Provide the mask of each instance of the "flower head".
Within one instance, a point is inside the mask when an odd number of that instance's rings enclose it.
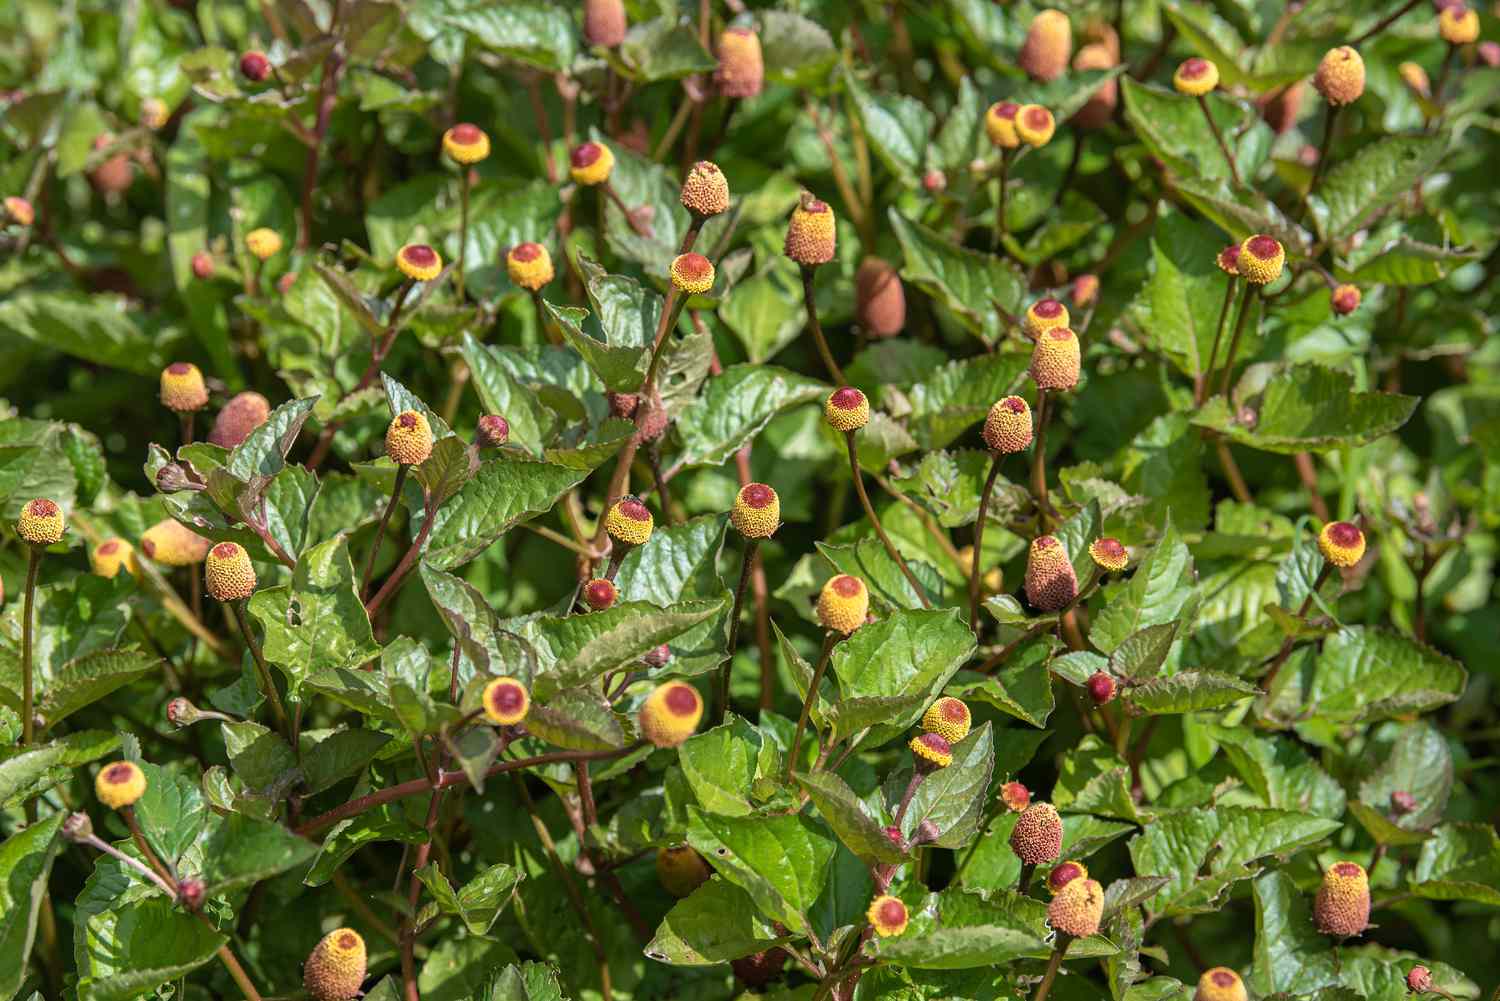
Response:
[[[1049,803],[1032,803],[1022,811],[1010,835],[1009,844],[1013,851],[1023,863],[1034,865],[1056,861],[1060,856],[1063,830],[1062,821],[1056,809]]]
[[[96,797],[106,806],[116,810],[133,805],[144,794],[147,784],[146,776],[135,763],[121,760],[104,766],[96,775],[95,786]]]
[[[906,304],[903,285],[896,269],[882,258],[866,257],[861,263],[856,274],[856,318],[867,334],[875,338],[888,338],[901,332],[906,323]]]
[[[643,655],[641,659],[647,666],[655,668],[663,667],[672,660],[672,652],[669,644],[663,643]]]
[[[1015,117],[1021,106],[1013,102],[1001,101],[990,105],[985,116],[985,130],[992,144],[1001,149],[1016,149],[1020,144],[1020,140],[1016,127]]]
[[[599,142],[589,141],[576,146],[570,153],[570,175],[575,183],[585,186],[598,185],[608,180],[612,172],[615,160],[614,156],[609,147]]]
[[[1103,705],[1113,700],[1117,691],[1117,685],[1113,676],[1103,671],[1097,671],[1086,679],[1085,686],[1092,700],[1095,705]]]
[[[164,101],[155,97],[149,97],[142,102],[140,120],[143,127],[151,131],[156,131],[165,126],[170,117],[170,110]]]
[[[65,528],[65,520],[61,507],[52,500],[45,498],[37,498],[29,501],[23,506],[17,524],[17,532],[24,542],[38,546],[49,546],[61,541]]]
[[[1345,569],[1355,566],[1365,554],[1366,540],[1364,534],[1356,524],[1340,521],[1327,524],[1320,532],[1318,539],[1319,548],[1326,561],[1336,567]]]
[[[491,148],[489,136],[476,125],[464,122],[453,125],[444,132],[442,139],[442,150],[456,162],[462,165],[468,165],[482,161],[490,155]]]
[[[868,422],[870,414],[869,402],[864,393],[856,388],[846,386],[834,391],[828,398],[825,404],[825,418],[828,424],[837,431],[844,432],[854,431],[864,427]]]
[[[1237,277],[1240,273],[1238,264],[1241,250],[1240,243],[1227,245],[1216,257],[1216,263],[1220,270],[1229,275]]]
[[[735,529],[748,539],[759,539],[770,538],[780,525],[780,505],[778,493],[767,484],[752,482],[741,488],[738,492],[730,514],[730,520]]]
[[[1193,1001],[1247,1001],[1247,993],[1242,980],[1236,972],[1226,967],[1218,966],[1205,971],[1200,977]]]
[[[1331,306],[1334,312],[1339,315],[1348,315],[1357,310],[1361,303],[1362,297],[1360,290],[1357,286],[1350,284],[1341,284],[1331,291],[1330,296]]]
[[[105,578],[114,579],[122,569],[132,576],[136,576],[138,565],[134,549],[125,539],[114,537],[101,542],[91,550],[90,555],[92,573]]]
[[[282,249],[283,241],[280,235],[274,230],[264,227],[253,230],[246,235],[245,240],[247,249],[259,260],[264,261],[276,255]]]
[[[1465,45],[1475,42],[1479,36],[1480,24],[1477,12],[1462,3],[1447,5],[1439,14],[1439,35],[1451,45]]]
[[[940,734],[928,732],[917,735],[910,740],[909,747],[913,754],[916,766],[919,771],[931,771],[948,767],[953,761],[951,743]]]
[[[1095,880],[1086,877],[1069,881],[1057,893],[1049,904],[1047,910],[1048,923],[1054,930],[1076,938],[1083,938],[1097,933],[1103,915],[1104,895],[1102,886]]]
[[[669,681],[657,687],[650,695],[641,708],[638,719],[641,736],[660,749],[675,747],[685,742],[695,731],[703,713],[703,701],[695,687],[680,681]]]
[[[1033,417],[1027,401],[1018,396],[1007,396],[996,402],[988,412],[981,434],[983,440],[991,452],[1002,454],[1012,454],[1023,450],[1029,446],[1033,439]]]
[[[618,590],[611,580],[604,578],[595,578],[587,582],[582,589],[584,599],[587,605],[594,611],[603,611],[613,606],[618,596]]]
[[[655,864],[658,879],[663,888],[674,897],[685,898],[711,878],[712,870],[699,853],[687,844],[660,847],[656,855]]]
[[[271,409],[268,399],[255,391],[244,391],[231,398],[218,413],[208,437],[210,443],[226,448],[233,448],[244,442],[252,432],[267,421]]]
[[[1285,253],[1281,242],[1268,235],[1261,234],[1250,236],[1242,243],[1237,263],[1240,274],[1251,284],[1266,285],[1275,281],[1281,276],[1285,262]]]
[[[1088,871],[1082,863],[1077,861],[1064,861],[1055,866],[1047,875],[1046,884],[1048,891],[1054,895],[1070,882],[1075,879],[1088,877]]]
[[[1414,812],[1418,805],[1416,798],[1410,792],[1403,790],[1396,790],[1391,793],[1390,804],[1391,811],[1398,816]]]
[[[426,417],[418,411],[408,410],[396,415],[389,424],[385,438],[386,453],[397,465],[417,465],[425,461],[431,454],[433,443],[433,435]]]
[[[690,170],[681,188],[680,203],[698,218],[707,218],[723,213],[729,208],[730,194],[726,178],[718,166],[710,161],[698,161]]]
[[[1070,321],[1069,313],[1065,305],[1056,299],[1051,297],[1039,300],[1028,307],[1022,321],[1022,326],[1027,335],[1034,339],[1050,330],[1069,327]]]
[[[1341,46],[1330,50],[1321,60],[1314,76],[1314,86],[1331,105],[1339,106],[1351,103],[1359,98],[1364,92],[1366,79],[1365,66],[1360,54],[1351,46]]]
[[[1072,52],[1072,38],[1070,22],[1064,13],[1053,9],[1044,9],[1036,14],[1030,24],[1027,35],[1018,55],[1018,64],[1035,80],[1049,82],[1061,76],[1067,69]]]
[[[1490,68],[1500,67],[1500,43],[1493,41],[1482,41],[1477,47],[1477,54],[1481,63]]]
[[[303,975],[304,987],[315,1001],[349,1001],[358,996],[366,974],[367,955],[365,943],[360,935],[350,928],[340,928],[331,932],[320,941],[305,961]]]
[[[1025,785],[1018,781],[1008,781],[1002,785],[998,796],[1009,811],[1018,813],[1026,810],[1030,803],[1030,792]]]
[[[715,270],[713,264],[703,255],[693,252],[678,255],[672,262],[669,272],[672,284],[677,290],[689,294],[705,294],[712,289],[715,278]]]
[[[1076,306],[1086,308],[1097,300],[1100,284],[1098,276],[1091,273],[1084,273],[1076,276],[1073,282],[1072,291],[1072,298]]]
[[[1398,74],[1409,88],[1420,97],[1429,97],[1431,92],[1430,81],[1425,70],[1420,64],[1406,60],[1398,65]]]
[[[507,275],[514,284],[529,291],[538,291],[553,280],[555,276],[554,266],[548,250],[544,245],[534,242],[523,242],[511,248],[506,255]]]
[[[255,590],[257,579],[248,554],[243,547],[232,541],[226,541],[213,546],[206,557],[204,575],[207,591],[216,600],[226,602],[249,598]]]
[[[786,256],[804,267],[815,267],[830,261],[834,258],[836,243],[836,218],[830,206],[805,192],[798,206],[793,211],[784,240],[784,252]]]
[[[957,743],[967,736],[971,727],[971,714],[967,705],[961,699],[945,696],[936,700],[926,711],[921,720],[921,725],[924,731],[938,734],[951,743]]]
[[[1426,966],[1418,964],[1412,967],[1406,975],[1406,983],[1409,991],[1420,994],[1429,992],[1432,987],[1432,979],[1430,970]]]
[[[15,224],[24,227],[29,227],[34,221],[35,215],[33,207],[27,199],[19,196],[6,196],[3,200],[3,205],[6,217]]]
[[[207,405],[209,399],[203,376],[196,366],[187,362],[174,362],[163,368],[160,377],[160,399],[164,406],[178,413],[190,413],[201,409]]]
[[[492,448],[501,446],[507,443],[509,434],[509,428],[508,421],[502,416],[494,414],[485,414],[479,418],[476,427],[476,442],[482,447]]]
[[[1368,925],[1371,904],[1368,879],[1364,868],[1357,863],[1345,861],[1336,863],[1327,869],[1315,897],[1313,910],[1314,924],[1320,933],[1337,937],[1348,937],[1361,934]]]
[[[1120,541],[1112,537],[1101,537],[1090,544],[1089,553],[1095,564],[1104,572],[1117,573],[1124,570],[1128,564],[1129,552]]]
[[[613,504],[606,515],[606,529],[609,536],[615,541],[624,545],[637,546],[645,544],[649,539],[654,528],[654,519],[646,505],[632,495],[620,499]]]
[[[1119,99],[1119,85],[1116,79],[1108,77],[1069,121],[1080,127],[1090,129],[1104,128],[1114,117]],[[1073,59],[1072,66],[1075,71],[1100,70],[1111,69],[1119,63],[1118,47],[1098,41],[1081,47]]]
[[[155,523],[140,538],[140,550],[150,559],[165,566],[180,567],[202,562],[206,557],[211,545],[210,541],[197,534],[173,519],[168,518]]]
[[[415,281],[431,281],[440,275],[443,267],[441,257],[432,247],[425,244],[406,244],[397,252],[396,261],[398,269],[408,278]]]
[[[1194,97],[1200,97],[1214,90],[1218,86],[1220,75],[1216,64],[1211,61],[1197,57],[1192,57],[1180,64],[1174,74],[1173,83],[1177,92]]]
[[[714,75],[714,83],[722,96],[734,98],[748,98],[757,96],[763,88],[764,64],[760,39],[751,27],[728,27],[719,35],[716,53],[719,63]]]
[[[1024,584],[1027,600],[1034,607],[1043,612],[1056,612],[1067,606],[1076,597],[1078,588],[1075,571],[1066,552],[1056,536],[1044,535],[1034,539],[1029,548]]]
[[[1054,135],[1056,125],[1054,116],[1050,110],[1038,104],[1028,104],[1021,107],[1016,113],[1015,121],[1018,138],[1023,142],[1033,147],[1040,147],[1046,145]]]
[[[1057,327],[1042,333],[1035,341],[1029,371],[1038,388],[1048,390],[1068,390],[1076,387],[1081,371],[1081,347],[1075,334],[1069,327]]]
[[[498,725],[513,725],[524,720],[529,711],[530,701],[529,693],[525,685],[517,679],[506,676],[493,679],[486,684],[482,696],[482,703],[486,717]]]
[[[269,77],[271,70],[271,65],[265,54],[257,50],[251,50],[242,54],[239,61],[239,70],[242,75],[253,82],[261,82]]]
[[[905,931],[908,924],[908,912],[906,906],[899,898],[888,895],[880,895],[873,900],[866,913],[867,920],[878,936],[883,937],[899,936]]]
[[[861,579],[847,574],[839,574],[829,579],[822,588],[816,606],[818,620],[823,627],[848,635],[863,625],[868,613],[869,597],[868,590]]]
[[[190,262],[191,270],[195,277],[201,280],[207,280],[213,277],[216,269],[216,263],[213,255],[206,250],[200,250],[193,255]]]
[[[627,18],[623,0],[585,0],[584,11],[584,38],[590,46],[613,48],[621,44],[626,34]]]

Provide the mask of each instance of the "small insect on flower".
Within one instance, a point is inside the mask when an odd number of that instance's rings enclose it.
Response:
[[[235,542],[227,541],[215,545],[206,556],[204,576],[207,591],[215,600],[227,602],[250,598],[258,581],[247,551]]]
[[[1365,65],[1359,53],[1351,46],[1341,46],[1330,50],[1321,60],[1314,76],[1314,86],[1332,106],[1341,106],[1354,102],[1364,93],[1366,79]]]
[[[909,743],[909,747],[913,754],[916,769],[925,773],[945,768],[952,764],[952,744],[938,733],[922,733],[912,738]]]
[[[52,500],[45,498],[37,498],[29,501],[23,506],[17,524],[17,531],[22,540],[34,546],[49,546],[61,541],[65,528],[65,520],[61,507]]]
[[[864,582],[858,578],[847,574],[840,574],[829,579],[822,588],[816,606],[818,620],[824,628],[839,632],[847,636],[863,625],[868,614],[869,594]]]
[[[1192,1001],[1247,1001],[1246,989],[1239,975],[1227,967],[1219,966],[1207,970],[1201,975]]]
[[[1252,284],[1263,286],[1276,281],[1282,274],[1285,262],[1285,253],[1282,244],[1273,237],[1263,234],[1249,236],[1241,245],[1237,266],[1242,277]]]
[[[477,444],[485,448],[496,448],[504,445],[508,442],[509,432],[508,421],[502,416],[494,414],[484,414],[477,420],[475,440]]]
[[[1020,144],[1020,139],[1017,131],[1015,118],[1021,106],[1015,102],[1003,101],[992,104],[988,109],[985,116],[985,130],[992,144],[1001,149],[1016,149]]]
[[[1208,94],[1217,87],[1220,77],[1217,65],[1209,60],[1193,57],[1180,64],[1174,74],[1173,85],[1178,92],[1195,98]]]
[[[269,417],[270,405],[265,396],[253,391],[244,391],[231,398],[219,412],[208,436],[208,442],[224,448],[233,448],[243,443],[253,431],[263,425]]]
[[[398,252],[396,256],[397,267],[406,277],[415,281],[431,281],[441,274],[443,265],[440,255],[430,246],[423,244],[405,244]]]
[[[1477,40],[1480,30],[1479,14],[1465,4],[1460,3],[1447,6],[1439,13],[1439,33],[1443,40],[1455,46],[1470,44]]]
[[[1241,250],[1240,244],[1231,244],[1219,252],[1216,258],[1216,264],[1220,270],[1229,275],[1237,277],[1240,273],[1238,264]]]
[[[271,65],[264,53],[257,50],[251,50],[242,54],[239,61],[239,70],[242,75],[253,82],[262,82],[270,76],[271,70]]]
[[[190,413],[202,409],[209,401],[208,392],[201,372],[194,364],[186,362],[175,362],[166,366],[160,374],[159,387],[160,399],[163,405],[177,413]]]
[[[1028,75],[1039,82],[1049,82],[1056,79],[1066,71],[1072,54],[1072,39],[1071,26],[1067,15],[1055,9],[1044,9],[1037,13],[1031,21],[1026,38],[1017,57],[1017,62]]]
[[[1351,284],[1342,284],[1333,289],[1330,294],[1331,307],[1335,313],[1342,316],[1351,314],[1359,308],[1363,297],[1358,287]]]
[[[1030,407],[1024,399],[1018,396],[1007,396],[996,402],[989,410],[981,432],[982,439],[991,452],[999,454],[1013,454],[1029,447],[1033,439],[1033,417]]]
[[[780,505],[778,493],[767,484],[751,482],[738,491],[729,518],[733,527],[748,539],[759,539],[770,538],[780,525]]]
[[[805,267],[815,267],[833,260],[836,248],[836,218],[830,206],[805,192],[798,205],[793,211],[784,240],[784,255]]]
[[[634,546],[644,545],[650,538],[654,528],[654,519],[646,505],[634,496],[627,496],[620,499],[613,504],[606,516],[606,530],[611,539],[623,545]]]
[[[703,700],[694,687],[682,681],[669,681],[657,687],[650,695],[641,708],[638,719],[641,736],[658,748],[676,747],[684,742],[695,732],[703,712]]]
[[[1047,909],[1047,921],[1054,930],[1076,938],[1083,938],[1097,933],[1103,915],[1104,895],[1102,886],[1095,880],[1086,877],[1068,882],[1054,896]]]
[[[1057,299],[1048,297],[1040,300],[1028,307],[1022,321],[1023,329],[1028,336],[1035,339],[1045,332],[1055,329],[1069,327],[1070,317],[1066,306]]]
[[[612,172],[615,161],[614,155],[608,146],[598,142],[588,141],[577,146],[570,152],[570,175],[575,183],[585,186],[593,186],[601,184],[608,180]]]
[[[279,253],[283,245],[283,241],[280,235],[274,230],[264,227],[251,230],[245,237],[246,246],[250,253],[259,260],[265,261]]]
[[[1039,389],[1058,391],[1070,390],[1076,386],[1081,373],[1081,347],[1075,334],[1069,327],[1058,327],[1046,331],[1035,339],[1029,372]]]
[[[625,37],[627,29],[627,16],[623,0],[585,0],[584,13],[584,38],[589,45],[607,48],[613,48],[621,44]]]
[[[135,763],[128,761],[118,761],[102,767],[96,776],[95,785],[96,796],[105,806],[116,810],[133,805],[144,794],[147,784],[146,776]]]
[[[936,700],[926,711],[921,720],[921,725],[924,731],[938,734],[951,743],[956,743],[967,737],[971,727],[971,714],[967,705],[960,699],[948,696],[943,696]]]
[[[1055,866],[1048,874],[1045,883],[1047,890],[1054,895],[1066,885],[1076,879],[1089,877],[1086,867],[1080,862],[1074,861],[1064,861]]]
[[[688,294],[705,294],[713,288],[715,277],[714,265],[703,255],[693,252],[678,255],[670,265],[669,273],[672,284],[678,291]]]
[[[526,686],[519,680],[507,676],[490,680],[483,690],[482,703],[486,717],[498,725],[513,725],[524,720],[529,711],[530,699]]]
[[[1117,690],[1116,680],[1110,675],[1102,671],[1097,671],[1086,679],[1085,686],[1092,700],[1095,705],[1103,705],[1112,701],[1115,697]]]
[[[180,567],[202,562],[206,557],[211,545],[210,541],[187,528],[175,520],[168,518],[155,523],[140,538],[140,548],[147,558],[166,566]]]
[[[1038,147],[1046,145],[1054,135],[1056,125],[1054,116],[1050,110],[1038,104],[1029,104],[1021,107],[1016,114],[1015,121],[1018,138],[1029,146]]]
[[[861,263],[856,273],[856,319],[865,332],[873,338],[889,338],[901,332],[906,322],[906,303],[903,284],[897,271],[889,262],[877,257],[866,257]]]
[[[1050,803],[1032,803],[1023,810],[1010,835],[1009,844],[1012,850],[1023,863],[1034,865],[1056,861],[1060,857],[1063,832],[1062,821],[1056,809]]]
[[[1419,964],[1412,967],[1406,975],[1406,982],[1409,992],[1420,994],[1430,992],[1432,987],[1432,978],[1430,970],[1425,966]]]
[[[764,79],[764,62],[761,41],[752,27],[727,27],[718,37],[716,51],[719,64],[714,74],[714,84],[722,96],[741,99],[755,97],[762,91]]]
[[[13,223],[19,226],[28,227],[33,224],[35,216],[33,207],[27,199],[19,196],[6,196],[3,201],[5,216]]]
[[[131,576],[136,576],[138,569],[138,564],[133,547],[123,538],[114,537],[101,542],[90,551],[91,570],[95,575],[111,579],[115,578],[122,569]]]
[[[1322,934],[1338,937],[1349,937],[1361,934],[1368,925],[1371,904],[1368,878],[1364,868],[1357,863],[1345,861],[1336,863],[1325,871],[1322,882],[1315,896],[1313,911],[1315,928]]]
[[[431,455],[433,444],[433,435],[426,417],[418,411],[408,410],[396,415],[389,424],[385,437],[386,454],[398,465],[419,465]]]
[[[507,275],[514,284],[529,291],[538,291],[553,280],[555,276],[554,266],[548,250],[543,244],[532,242],[523,242],[511,248],[506,256]]]
[[[340,928],[331,932],[320,941],[305,961],[303,975],[304,987],[315,1001],[349,1001],[358,996],[366,974],[367,955],[364,941],[358,933],[348,928]]]
[[[700,854],[687,844],[659,847],[655,860],[655,867],[659,882],[668,893],[679,899],[686,897],[712,877],[712,870]]]
[[[875,897],[866,913],[867,920],[879,937],[899,936],[906,930],[909,920],[907,906],[898,898],[887,894]]]
[[[1327,524],[1319,533],[1318,542],[1320,551],[1327,562],[1341,569],[1347,569],[1356,565],[1364,555],[1366,547],[1366,540],[1364,534],[1356,524],[1340,521]]]
[[[727,180],[717,164],[710,161],[698,161],[689,171],[680,191],[680,202],[694,216],[704,219],[721,214],[729,209],[730,195]]]
[[[484,131],[473,123],[456,123],[445,131],[442,140],[443,151],[456,162],[462,165],[468,165],[483,161],[490,155],[491,150],[490,139]]]
[[[1034,539],[1029,548],[1024,584],[1027,600],[1035,608],[1044,612],[1059,611],[1074,600],[1078,589],[1075,571],[1063,546],[1055,536],[1044,535]]]
[[[1124,570],[1128,564],[1129,558],[1128,550],[1119,540],[1112,537],[1102,537],[1089,544],[1089,554],[1096,565],[1105,573],[1117,573]]]
[[[1009,811],[1018,813],[1026,810],[1030,803],[1031,797],[1030,792],[1025,785],[1018,781],[1008,781],[1002,785],[999,794],[999,798]]]
[[[837,431],[844,432],[859,430],[867,424],[870,416],[870,408],[868,400],[863,392],[853,387],[846,386],[834,391],[828,398],[825,404],[825,418],[828,424]]]
[[[613,582],[605,578],[596,578],[587,582],[583,587],[582,591],[585,602],[593,611],[603,611],[613,606],[618,596],[618,591]]]

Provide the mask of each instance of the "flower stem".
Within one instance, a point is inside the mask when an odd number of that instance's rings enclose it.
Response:
[[[1017,893],[1023,896],[1027,894],[1031,880],[1032,880],[1036,867],[1035,863],[1023,863],[1020,870],[1017,886]]]
[[[921,768],[916,768],[904,791],[903,795],[893,819],[893,825],[899,829],[916,791],[926,774]]]
[[[386,601],[395,595],[408,572],[425,545],[433,524],[435,512],[429,497],[425,503],[426,508],[424,520],[417,536],[394,570],[377,593],[366,604],[367,613],[372,619]]]
[[[829,373],[839,386],[848,385],[842,370],[834,359],[821,327],[816,308],[814,287],[815,267],[803,265],[801,269],[804,294],[804,301],[807,314],[809,327],[813,335],[817,349]]]
[[[1009,149],[1002,149],[1000,156],[999,189],[996,206],[996,211],[994,227],[994,245],[997,253],[1003,253],[1003,242],[1007,232],[1006,208],[1007,200],[1008,176],[1011,158]]]
[[[1218,125],[1213,118],[1204,95],[1198,95],[1197,100],[1204,117],[1229,168],[1236,187],[1243,187],[1235,160],[1224,138]]]
[[[463,167],[460,172],[461,209],[460,244],[454,275],[456,296],[459,302],[463,302],[465,290],[465,258],[467,231],[469,219],[470,186],[467,167]]]
[[[1262,690],[1268,693],[1279,671],[1289,657],[1295,644],[1295,636],[1288,636],[1273,659],[1269,669],[1260,683]],[[1313,586],[1299,607],[1296,617],[1300,619],[1310,610],[1314,597],[1324,584],[1332,571],[1332,565],[1325,562],[1316,579]]]
[[[1038,515],[1038,534],[1046,534],[1049,529],[1049,505],[1045,465],[1046,459],[1045,438],[1048,421],[1051,416],[1050,395],[1046,389],[1039,389],[1031,473],[1032,487]]]
[[[610,181],[605,180],[600,186],[609,199],[615,204],[624,217],[627,223],[636,234],[645,239],[651,238],[652,234],[649,228],[638,220],[635,215],[627,206]]]
[[[736,592],[730,623],[730,631],[726,658],[720,673],[714,721],[715,725],[722,723],[728,710],[733,659],[736,650],[744,598],[754,566],[760,539],[747,538],[742,559],[742,568]]]
[[[980,582],[982,575],[982,544],[989,500],[998,476],[1004,453],[996,452],[993,457],[990,470],[980,497],[974,535],[974,544],[970,572],[969,590],[970,606],[970,625],[975,634],[979,633]]]
[[[1225,322],[1229,314],[1236,289],[1235,277],[1230,276],[1215,329],[1215,335],[1206,364],[1201,368],[1195,379],[1194,396],[1195,407],[1203,405],[1207,384],[1211,379],[1225,327]]]
[[[854,487],[866,514],[881,542],[915,592],[924,608],[931,608],[931,604],[923,587],[917,580],[907,564],[886,533],[869,499],[863,483],[863,475],[858,462],[854,431],[846,431],[845,437]]]
[[[1042,980],[1031,1001],[1045,1001],[1062,963],[1064,956],[1072,942],[1072,937],[1063,933],[1059,933]]]
[[[1314,192],[1325,169],[1326,162],[1328,158],[1335,129],[1336,122],[1341,106],[1337,105],[1330,105],[1325,117],[1325,128],[1319,151],[1318,159],[1314,167],[1314,173],[1302,202],[1305,206]]]
[[[176,898],[176,891],[157,872],[140,861],[127,855],[101,839],[92,833],[80,839],[82,843],[86,844],[135,870],[155,885],[170,897]]]
[[[1226,358],[1225,367],[1219,394],[1227,401],[1236,358],[1239,348],[1245,320],[1250,308],[1250,301],[1255,293],[1254,288],[1247,281],[1241,300]]]
[[[359,593],[362,597],[367,593],[377,556],[383,541],[388,523],[399,501],[404,483],[411,466],[402,463],[398,467],[391,495],[379,522],[362,578]]]
[[[247,600],[237,600],[230,603],[239,627],[255,663],[259,682],[270,704],[278,725],[282,732],[291,738],[292,733],[289,721],[272,676],[267,666],[260,646],[256,641],[245,611]]]
[[[30,549],[23,605],[23,624],[22,675],[23,692],[22,709],[22,747],[31,744],[34,734],[33,632],[34,628],[34,600],[40,565],[45,551],[43,547],[33,546]]]
[[[787,783],[791,781],[802,735],[808,721],[812,705],[817,699],[822,678],[829,663],[833,649],[840,635],[832,630],[828,630],[825,634],[822,650],[808,689],[789,750],[784,778]]]
[[[124,806],[119,812],[127,827],[137,848],[163,883],[170,887],[174,898],[177,893],[178,880],[168,867],[160,860],[147,841],[134,813],[133,806]]]

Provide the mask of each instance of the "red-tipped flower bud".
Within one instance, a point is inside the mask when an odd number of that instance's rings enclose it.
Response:
[[[1103,915],[1104,895],[1102,886],[1096,881],[1087,877],[1067,882],[1057,893],[1049,904],[1047,910],[1048,923],[1054,930],[1076,938],[1083,938],[1097,933]]]
[[[641,736],[660,749],[674,747],[684,743],[695,731],[703,713],[703,702],[696,689],[683,681],[670,681],[657,687],[642,706],[638,719]]]
[[[239,70],[244,77],[254,82],[262,82],[270,76],[271,70],[271,65],[265,54],[257,50],[250,50],[241,55],[239,62]]]

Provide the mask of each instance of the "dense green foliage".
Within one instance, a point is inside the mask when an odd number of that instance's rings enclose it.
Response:
[[[1420,963],[1448,1001],[1487,997],[1500,980],[1500,607],[1493,596],[1500,486],[1500,13],[1423,0],[14,0],[0,5],[0,1000],[290,996],[360,979],[372,1000],[1245,1001],[1198,987],[1207,967],[1229,967],[1254,999],[1400,1001]],[[1065,887],[1031,815],[1012,839],[1020,784],[1062,815],[1060,858],[1083,863]],[[729,210],[689,214],[682,182],[710,159],[728,180]],[[920,742],[939,696],[962,698],[973,721]],[[1339,863],[1369,869],[1368,928]],[[645,544],[629,545],[632,492],[655,521]],[[1077,338],[1041,329],[1059,300]],[[1353,45],[1352,63],[1319,70],[1330,49]]]

